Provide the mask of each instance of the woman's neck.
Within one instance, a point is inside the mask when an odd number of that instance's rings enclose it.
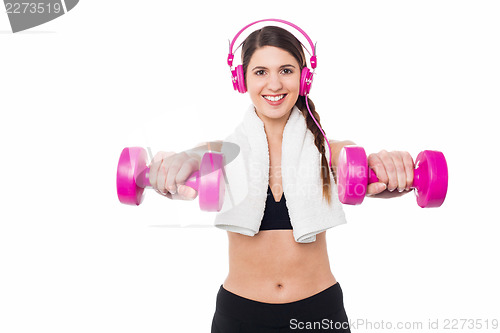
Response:
[[[270,126],[267,124],[264,125],[267,138],[269,142],[281,142],[283,137],[284,128],[286,123],[281,125]]]
[[[264,125],[265,132],[268,139],[268,141],[277,142],[281,142],[282,140],[284,129],[291,113],[290,111],[286,116],[277,119],[275,118],[269,118],[265,116],[257,114],[262,121],[263,121]]]

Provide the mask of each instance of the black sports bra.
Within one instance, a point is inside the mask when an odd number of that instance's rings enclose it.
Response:
[[[285,196],[283,192],[280,202],[276,202],[273,196],[270,186],[268,186],[268,190],[266,203],[264,215],[259,230],[274,230],[293,229],[290,220],[286,203]]]

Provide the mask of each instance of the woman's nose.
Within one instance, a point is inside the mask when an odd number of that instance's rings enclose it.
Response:
[[[276,73],[277,74],[271,74],[268,79],[267,87],[271,90],[277,91],[281,89],[283,85],[281,81],[281,79],[280,75]]]

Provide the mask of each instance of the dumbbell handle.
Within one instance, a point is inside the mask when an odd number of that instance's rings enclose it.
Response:
[[[374,169],[369,168],[368,183],[369,184],[375,183],[380,181],[373,170]],[[414,173],[414,177],[413,182],[411,187],[410,185],[410,189],[414,189],[418,187],[418,183],[420,178],[419,175],[419,173]]]
[[[369,169],[368,184],[372,184],[373,183],[379,182],[379,180],[372,168]]]
[[[152,186],[149,180],[150,167],[146,167],[145,169],[136,176],[136,183],[139,187],[144,188],[152,188]],[[200,170],[197,170],[190,174],[184,185],[185,185],[192,188],[197,191],[198,191],[200,182],[199,171]]]

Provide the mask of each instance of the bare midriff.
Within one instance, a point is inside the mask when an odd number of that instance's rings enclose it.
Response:
[[[326,239],[326,231],[316,235],[316,241],[309,243],[297,243],[293,236],[293,230],[263,230],[252,236],[248,236],[228,231],[229,247],[229,273],[223,285],[226,290],[245,298],[266,303],[287,303],[301,300],[316,294],[328,288],[337,282],[331,271],[327,249]],[[275,201],[279,202],[283,193],[281,174],[281,134],[275,139],[270,139],[268,134],[268,143],[270,160],[269,183]]]
[[[237,295],[253,300],[268,303],[285,303],[297,301],[314,295],[328,288],[337,282],[331,271],[326,245],[325,232],[316,235],[316,241],[311,243],[299,243],[294,240],[292,230],[262,230],[252,237],[228,231],[229,245],[229,273],[223,284],[225,289]]]

